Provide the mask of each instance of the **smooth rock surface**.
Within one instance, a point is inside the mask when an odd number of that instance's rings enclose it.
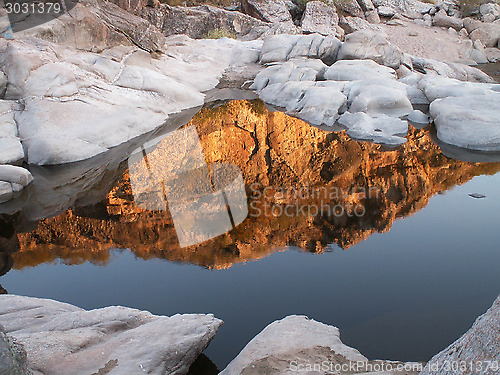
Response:
[[[386,79],[390,80],[396,78],[396,72],[391,68],[377,64],[377,63],[371,60],[340,60],[327,69],[324,75],[326,79],[340,81],[352,81],[370,79]]]
[[[437,136],[440,140],[449,144],[468,149],[479,151],[500,151],[500,123],[499,119],[500,97],[500,92],[494,92],[486,95],[476,95],[457,97],[449,97],[433,101],[430,106],[430,113],[434,121],[437,131]]]
[[[50,300],[12,295],[0,295],[0,320],[5,327],[8,334],[24,345],[28,356],[28,367],[40,373],[56,375],[105,373],[110,374],[172,374],[179,375],[187,373],[191,364],[211,341],[222,322],[211,315],[192,314],[176,315],[170,317],[153,315],[148,312],[122,307],[110,307],[87,311],[71,305]]]
[[[350,59],[351,60],[358,60],[367,59],[372,60],[380,64],[397,69],[400,65],[404,54],[396,47],[390,44],[384,36],[373,31],[367,30],[363,30],[347,35],[344,42],[339,50],[337,58],[340,60]]]
[[[466,374],[483,375],[494,375],[498,374],[497,366],[500,361],[500,296],[488,311],[477,319],[473,325],[463,336],[453,343],[447,348],[435,356],[429,361],[420,375],[462,375]],[[453,363],[462,363],[473,364],[472,371],[465,372],[448,365]]]

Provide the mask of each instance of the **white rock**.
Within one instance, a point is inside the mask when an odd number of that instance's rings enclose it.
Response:
[[[480,70],[479,69],[462,64],[456,63],[448,63],[430,59],[420,58],[411,55],[412,63],[414,68],[427,74],[434,74],[463,81],[490,83],[495,82],[492,78]]]
[[[21,167],[10,165],[0,165],[0,181],[6,181],[6,182],[19,184],[26,187],[33,179],[31,173],[26,169]]]
[[[371,60],[340,60],[327,69],[324,75],[325,79],[329,80],[344,81],[351,81],[371,79],[381,79],[396,80],[396,73],[394,69],[380,65]]]
[[[338,25],[339,18],[335,8],[327,5],[320,1],[308,1],[301,20],[301,28],[304,33],[318,33],[324,35],[333,35],[340,38],[343,37],[344,32]]]
[[[406,142],[406,138],[400,136],[406,134],[408,130],[408,124],[406,121],[396,118],[383,115],[376,117],[371,117],[365,113],[360,112],[355,113],[345,112],[337,121],[348,129],[347,134],[354,139],[365,140],[369,140],[374,142],[393,146],[397,146]]]
[[[339,60],[349,59],[350,60],[358,60],[369,59],[386,66],[397,69],[401,64],[403,54],[399,48],[390,44],[385,36],[379,32],[368,30],[362,30],[353,33],[346,36],[345,40],[340,49],[337,56]]]
[[[0,180],[0,203],[2,203],[8,201],[13,198],[14,194],[14,192],[12,188],[12,184],[8,182]]]
[[[24,151],[21,143],[19,139],[15,137],[0,137],[0,164],[5,164],[14,163],[23,159],[24,157]]]
[[[449,97],[433,101],[430,106],[430,113],[434,121],[437,131],[437,137],[442,141],[463,148],[480,151],[500,151],[500,93],[493,92],[489,94],[457,97]]]
[[[488,84],[468,82],[464,82],[454,79],[438,76],[431,75],[424,78],[419,82],[419,88],[421,88],[430,102],[440,98],[453,97],[459,97],[475,95],[483,95],[490,94],[494,92],[500,92],[500,84]]]
[[[170,317],[153,315],[149,312],[123,307],[110,307],[88,311],[66,304],[49,300],[3,294],[0,298],[0,320],[5,326],[7,333],[24,345],[28,355],[28,366],[38,372],[56,375],[79,374],[86,375],[104,371],[108,374],[186,374],[190,366],[212,339],[222,322],[211,315],[191,314],[177,315]]]
[[[259,97],[265,102],[272,105],[285,108],[289,111],[293,110],[297,107],[298,103],[308,89],[314,85],[314,81],[299,81],[297,82],[274,83],[267,86],[259,93]]]
[[[408,115],[407,119],[410,123],[418,125],[428,125],[430,122],[430,117],[419,110],[414,110]]]
[[[297,117],[298,117],[313,125],[322,125],[333,126],[340,115],[345,110],[347,99],[345,95],[341,92],[340,87],[323,87],[313,86],[306,90],[303,98],[298,103],[294,110],[297,111]]]
[[[246,346],[240,353],[220,374],[225,375],[251,374],[252,368],[256,374],[255,367],[272,358],[276,359],[276,366],[273,373],[286,373],[286,370],[290,371],[290,362],[300,358],[305,363],[313,363],[315,353],[319,352],[318,348],[322,347],[329,353],[338,355],[346,361],[367,361],[367,359],[356,350],[343,344],[340,339],[339,330],[335,327],[318,322],[303,316],[289,316],[281,320],[273,322],[254,338]]]
[[[381,6],[376,10],[378,10],[378,14],[382,17],[391,17],[395,15],[396,14],[396,10],[394,8],[387,6]]]
[[[480,375],[493,375],[498,374],[497,366],[500,359],[500,296],[488,311],[477,319],[471,328],[460,338],[430,360],[420,375],[463,375],[464,371],[448,364],[456,363],[464,363],[473,365],[471,374]]]
[[[381,115],[386,115],[390,117],[402,117],[408,115],[413,109],[412,105],[407,96],[406,90],[403,90],[380,85],[369,85],[365,86],[362,86],[354,92],[352,90],[349,96],[350,103],[349,110],[352,113],[359,112],[363,112],[373,117]]]

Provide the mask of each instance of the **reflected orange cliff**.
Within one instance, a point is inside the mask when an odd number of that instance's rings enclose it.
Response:
[[[260,101],[234,101],[214,109],[204,109],[193,118],[190,124],[196,126],[207,163],[224,162],[237,165],[242,171],[250,204],[250,214],[244,222],[230,232],[200,244],[185,248],[179,246],[169,211],[147,211],[135,206],[127,170],[102,203],[87,207],[78,207],[56,217],[41,220],[33,231],[18,234],[20,250],[13,255],[16,269],[59,260],[72,265],[88,261],[102,265],[110,260],[110,249],[130,249],[138,258],[157,258],[189,263],[215,269],[230,267],[232,264],[261,258],[286,246],[294,245],[311,252],[322,252],[327,245],[332,243],[346,249],[377,232],[388,232],[396,219],[408,216],[426,206],[431,197],[482,174],[493,174],[500,171],[500,163],[468,163],[446,158],[432,141],[428,130],[411,129],[406,144],[394,150],[384,150],[381,146],[366,142],[353,141],[343,133],[326,132],[279,112],[270,113]],[[311,216],[299,210],[297,202],[308,207],[342,207],[344,212],[325,211]],[[321,191],[320,195],[308,194],[299,197],[285,193],[300,191]],[[363,207],[362,215],[352,215],[353,207]],[[153,153],[160,158],[163,151],[161,142]],[[262,211],[265,206],[274,207],[274,211],[265,216]],[[289,215],[279,214],[280,208],[290,207]]]

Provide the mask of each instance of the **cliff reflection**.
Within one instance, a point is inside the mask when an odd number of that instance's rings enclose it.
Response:
[[[493,174],[500,171],[500,163],[469,163],[446,158],[432,141],[428,130],[413,129],[409,133],[407,143],[395,150],[385,150],[378,145],[350,140],[344,132],[336,133],[326,132],[279,112],[269,113],[260,101],[235,101],[215,109],[204,109],[189,123],[196,126],[207,163],[233,163],[241,169],[250,201],[249,216],[237,227],[230,232],[200,244],[184,248],[179,246],[171,215],[168,211],[153,211],[143,210],[134,204],[128,170],[103,201],[92,206],[74,208],[56,217],[40,220],[36,229],[18,234],[20,251],[14,253],[15,268],[22,268],[60,259],[67,264],[76,264],[89,261],[102,265],[109,261],[111,249],[129,249],[137,256],[145,259],[158,258],[195,264],[214,269],[230,267],[234,263],[261,258],[285,246],[294,245],[311,252],[322,252],[330,243],[346,249],[377,232],[388,232],[396,219],[408,216],[426,206],[431,197],[482,174]],[[297,202],[308,207],[342,207],[344,211],[325,211],[314,214],[293,208],[286,214],[275,214],[280,207],[294,206]],[[302,189],[338,193],[298,196],[282,193]],[[276,208],[269,214],[257,214],[265,205]],[[363,207],[363,215],[352,214],[356,207]],[[0,271],[6,262],[0,256]],[[154,152],[162,154],[161,143]]]

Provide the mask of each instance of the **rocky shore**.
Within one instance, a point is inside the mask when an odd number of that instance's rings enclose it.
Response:
[[[155,374],[187,374],[190,366],[211,341],[222,323],[212,315],[190,314],[176,315],[171,317],[155,316],[147,312],[123,307],[111,307],[87,311],[71,305],[50,300],[4,294],[0,299],[0,330],[0,373],[13,375],[36,374]],[[465,362],[470,363],[498,363],[500,356],[500,296],[485,314],[478,318],[471,329],[447,348],[430,360],[422,370],[423,364],[381,360],[369,360],[358,351],[341,343],[339,329],[302,316],[293,315],[272,323],[247,344],[237,357],[222,371],[221,375],[298,373],[303,374],[326,374],[334,372],[344,374],[411,375],[456,375],[465,373],[491,375],[498,373],[492,367],[466,372],[459,370],[450,372],[448,364]]]
[[[500,5],[492,1],[470,9],[460,2],[439,0],[434,4],[393,0],[348,0],[335,3],[245,0],[224,10],[210,5],[183,7],[142,0],[128,1],[83,0],[68,7],[69,13],[34,26],[30,17],[19,19],[17,25],[9,25],[2,10],[1,34],[7,36],[9,28],[23,30],[0,40],[0,213],[14,214],[26,204],[26,196],[34,193],[41,202],[54,202],[54,185],[69,208],[79,197],[63,193],[65,186],[82,183],[82,174],[97,183],[107,174],[116,171],[132,150],[160,131],[172,130],[188,122],[201,107],[215,101],[255,94],[271,107],[331,131],[347,130],[349,137],[394,147],[406,143],[410,124],[420,127],[434,124],[438,138],[443,144],[486,154],[500,151],[500,85],[473,65],[500,61]],[[1,295],[0,306],[0,374],[66,374],[70,373],[95,374],[186,374],[191,364],[211,341],[222,322],[211,315],[179,315],[164,317],[120,306],[88,311],[58,302],[18,296]],[[305,364],[326,362],[342,364],[352,361],[382,365],[410,365],[386,361],[370,361],[359,352],[342,344],[338,329],[300,316],[291,316],[273,323],[257,336],[222,373],[228,374],[283,373],[295,357]],[[420,374],[450,375],[445,361],[500,361],[500,304],[499,299],[462,338],[434,357]],[[62,164],[69,169],[60,182],[47,179],[46,190],[34,192],[33,177],[37,168]],[[415,374],[419,371],[382,370],[379,374]],[[495,374],[492,369],[472,372],[478,374]],[[41,214],[33,204],[33,217]],[[303,367],[303,374],[316,371]]]

